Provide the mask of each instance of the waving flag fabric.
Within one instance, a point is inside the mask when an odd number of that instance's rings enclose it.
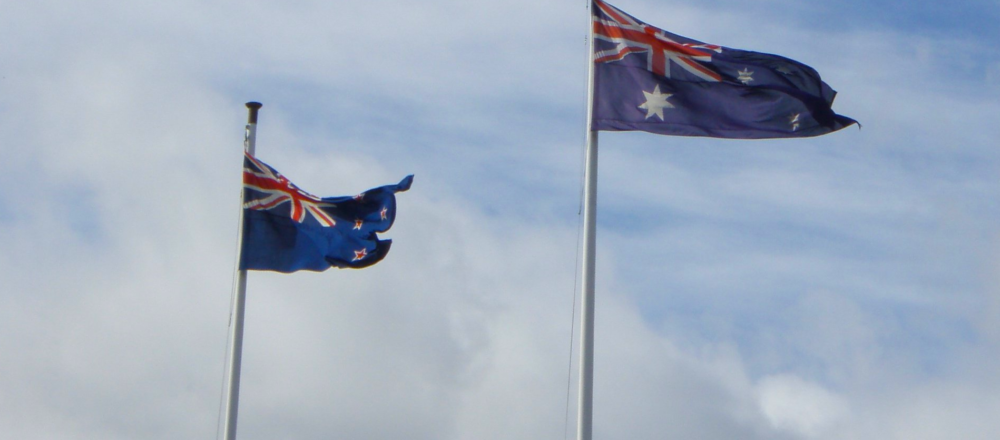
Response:
[[[799,62],[779,56],[728,48],[704,43],[667,32],[642,22],[603,1],[595,0],[592,8],[595,52],[594,95],[592,130],[640,130],[659,134],[743,139],[758,138],[807,137],[825,134],[856,123],[853,119],[835,114],[831,107],[836,93],[823,81],[815,70]]]
[[[354,196],[318,198],[300,189],[274,169],[249,154],[244,155],[244,219],[240,269],[291,272],[301,270],[322,271],[332,266],[342,268],[358,268],[370,266],[384,258],[390,247],[391,240],[378,240],[377,233],[387,231],[393,224],[396,212],[395,193],[409,189],[413,176],[407,176],[398,184],[379,187]]]

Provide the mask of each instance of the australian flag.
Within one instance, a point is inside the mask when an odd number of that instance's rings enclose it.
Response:
[[[836,92],[823,82],[815,70],[801,63],[780,56],[728,48],[704,43],[670,33],[649,25],[600,0],[594,0],[592,9],[594,42],[594,99],[591,129],[612,131],[637,130],[660,134],[744,139],[818,136],[858,123],[850,118],[836,114],[831,108]]]
[[[322,271],[332,266],[340,268],[358,268],[370,266],[383,259],[390,248],[391,240],[378,240],[377,233],[387,231],[393,224],[396,212],[395,193],[409,189],[413,176],[407,176],[399,184],[382,186],[353,196],[319,198],[300,189],[271,167],[247,153],[244,158],[243,233],[240,263],[240,270],[268,270],[287,273],[301,270]]]

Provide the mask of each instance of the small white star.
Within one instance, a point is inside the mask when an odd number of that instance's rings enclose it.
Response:
[[[668,93],[663,94],[659,91],[659,87],[657,84],[652,93],[643,91],[646,101],[637,107],[641,109],[647,110],[646,120],[655,115],[662,121],[664,120],[663,109],[666,108],[674,108],[674,106],[666,100],[673,95]]]
[[[363,221],[360,219],[356,219],[353,229],[354,230],[360,230],[362,229]]]
[[[752,76],[754,72],[747,69],[749,68],[745,68],[741,71],[736,72],[740,75],[736,79],[746,85],[753,80]]]
[[[383,207],[383,208],[380,213],[382,221],[387,219],[387,211],[388,211],[387,207]]]
[[[800,113],[796,113],[788,116],[789,122],[791,126],[792,131],[797,131],[800,125]]]

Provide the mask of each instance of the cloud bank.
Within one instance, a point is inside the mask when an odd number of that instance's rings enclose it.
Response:
[[[3,192],[0,203],[0,430],[13,438],[212,438],[217,431],[234,255],[245,100],[263,101],[257,154],[313,194],[347,195],[415,173],[414,189],[401,195],[392,251],[384,262],[365,270],[292,275],[250,274],[239,438],[368,438],[461,439],[560,438],[573,433],[575,386],[571,352],[585,80],[585,4],[368,1],[364,4],[182,1],[152,6],[105,1],[82,4],[53,0],[9,5],[0,20],[0,122]],[[787,7],[777,22],[755,7],[742,15],[676,4],[638,1],[621,8],[684,35],[736,47],[781,53],[815,66],[839,92],[837,111],[861,120],[865,128],[796,142],[731,142],[616,133],[601,136],[595,432],[597,438],[923,439],[996,438],[998,343],[1000,249],[997,127],[999,54],[943,19],[933,39],[908,21],[867,19],[855,26],[812,26],[819,18],[851,15],[800,2],[765,2]],[[996,4],[957,4],[955,14],[996,14]],[[742,27],[747,19],[768,24],[766,33]]]

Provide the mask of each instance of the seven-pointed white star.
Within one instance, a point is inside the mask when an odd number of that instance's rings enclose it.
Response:
[[[666,100],[673,95],[668,93],[664,94],[660,93],[658,84],[656,85],[652,93],[643,91],[646,101],[637,107],[641,109],[647,110],[646,120],[650,118],[654,115],[658,116],[662,121],[664,120],[663,111],[664,108],[674,108],[674,106]]]
[[[753,80],[752,76],[754,72],[747,69],[749,68],[745,68],[741,71],[736,71],[739,75],[737,79],[744,84],[748,85],[750,81],[754,81]]]

